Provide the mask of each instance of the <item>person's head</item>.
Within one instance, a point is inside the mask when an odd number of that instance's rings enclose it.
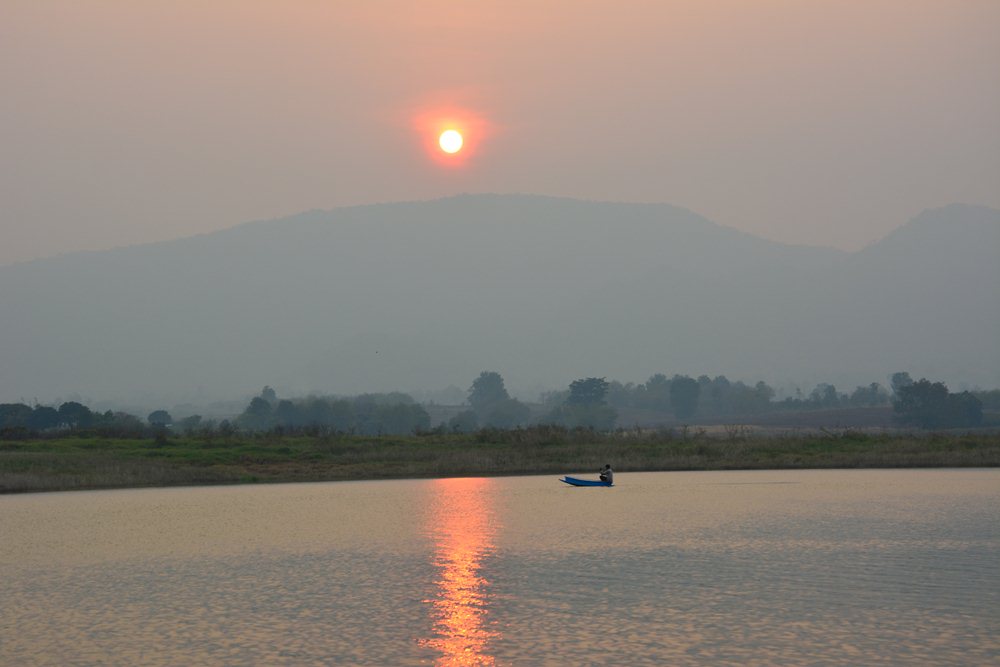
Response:
[[[611,469],[611,468],[610,464],[605,464],[604,468],[607,469]]]

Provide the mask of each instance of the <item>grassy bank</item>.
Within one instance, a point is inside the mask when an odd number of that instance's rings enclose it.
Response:
[[[527,430],[408,436],[291,436],[171,437],[164,439],[112,439],[80,436],[35,440],[0,441],[0,493],[127,487],[458,476],[471,475],[560,474],[598,469],[608,461],[619,471],[896,467],[1000,467],[1000,433],[870,434],[850,431],[807,435],[762,436],[736,431],[717,436],[672,431],[599,434],[538,428]]]

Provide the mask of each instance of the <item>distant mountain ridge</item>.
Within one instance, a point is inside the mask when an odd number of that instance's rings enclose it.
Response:
[[[1000,386],[1000,210],[958,204],[927,211],[883,239],[857,252],[779,244],[723,227],[689,211],[664,204],[607,203],[522,195],[464,195],[440,200],[315,211],[168,242],[58,257],[0,268],[0,402],[26,396],[169,397],[226,396],[273,384],[289,392],[339,392],[467,385],[482,369],[499,370],[513,387],[560,386],[577,377],[595,375],[640,382],[654,372],[719,374],[774,383],[832,381],[846,390],[900,370],[957,383]]]

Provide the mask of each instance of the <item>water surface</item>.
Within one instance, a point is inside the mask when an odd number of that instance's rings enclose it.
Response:
[[[1000,471],[996,470],[620,473],[614,489],[566,487],[551,476],[55,493],[0,497],[0,665],[346,664],[386,665],[657,664],[820,664],[1000,664]]]

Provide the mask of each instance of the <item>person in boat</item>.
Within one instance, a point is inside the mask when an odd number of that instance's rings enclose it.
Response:
[[[606,464],[600,472],[599,478],[603,482],[609,484],[613,484],[613,472],[610,464]]]

